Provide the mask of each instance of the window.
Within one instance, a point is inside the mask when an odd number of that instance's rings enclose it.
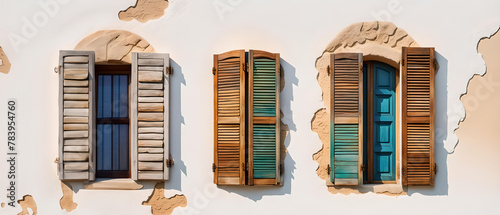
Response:
[[[129,117],[129,78],[131,69],[130,65],[115,65],[109,66],[97,65],[95,66],[97,77],[96,83],[97,105],[97,117],[96,121],[97,125],[96,166],[97,164],[96,175],[97,178],[130,178],[129,137],[129,126],[130,122]]]
[[[60,117],[59,156],[59,175],[61,180],[92,181],[96,178],[131,178],[135,180],[168,180],[170,163],[169,146],[169,58],[167,54],[147,53],[132,53],[132,65],[95,65],[95,57],[93,51],[60,51],[60,90],[59,95]]]
[[[365,119],[363,125],[363,153],[363,167],[364,165],[363,177],[364,183],[395,183],[396,179],[396,69],[387,64],[375,61],[365,61],[363,65],[363,111],[363,118]]]
[[[280,84],[280,59],[279,54],[274,54],[262,51],[251,50],[247,53],[243,50],[238,50],[216,55],[214,55],[214,120],[215,124],[214,131],[214,183],[220,185],[278,185],[280,181],[280,108],[279,104]]]
[[[336,185],[356,185],[364,183],[397,183],[398,166],[396,154],[401,153],[402,185],[434,185],[435,166],[434,159],[434,48],[408,48],[404,47],[402,51],[401,106],[401,120],[402,136],[401,151],[398,151],[396,134],[397,122],[397,98],[396,94],[397,70],[388,65],[378,62],[367,62],[363,65],[363,55],[356,53],[346,53],[332,54],[330,66],[331,75],[331,158],[330,181]]]

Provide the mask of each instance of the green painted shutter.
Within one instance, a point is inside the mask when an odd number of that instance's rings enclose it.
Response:
[[[169,162],[170,160],[169,149],[169,84],[170,76],[168,68],[170,59],[168,54],[158,53],[138,53],[132,52],[132,59],[131,86],[131,120],[130,118],[131,131],[132,179],[137,180],[157,180],[164,181],[169,180]]]
[[[402,137],[403,141],[402,153],[403,169],[403,185],[434,185],[435,170],[434,155],[434,78],[435,74],[434,63],[434,48],[404,47],[402,51],[403,55],[402,89],[403,93],[402,98],[402,108],[403,114],[402,123],[403,133]]]
[[[245,50],[237,50],[217,55],[214,55],[214,66],[213,70],[214,74],[214,162],[213,166],[214,174],[214,183],[218,185],[244,185],[246,180],[245,163],[245,92],[245,72],[244,68],[245,60]]]
[[[362,159],[362,127],[363,123],[362,114],[363,87],[362,78],[362,54],[356,53],[341,53],[339,54],[332,54],[330,63],[331,73],[331,104],[330,108],[331,122],[331,169],[330,173],[331,181],[336,185],[357,185],[361,183],[362,177],[361,169]]]
[[[59,180],[79,180],[83,181],[95,179],[95,143],[96,145],[94,100],[95,96],[95,79],[94,75],[95,67],[94,51],[71,51],[60,51],[59,70],[60,74],[59,91]]]
[[[256,50],[250,50],[248,63],[249,67],[248,73],[249,79],[248,107],[249,107],[248,137],[249,141],[249,185],[276,185],[280,183],[280,109],[279,101],[280,89],[280,55]]]

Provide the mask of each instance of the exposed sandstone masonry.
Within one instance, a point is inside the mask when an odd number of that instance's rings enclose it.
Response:
[[[11,65],[9,60],[7,56],[4,52],[1,46],[0,47],[0,73],[8,74],[10,71]]]
[[[313,117],[311,123],[312,130],[318,134],[323,146],[318,152],[313,155],[313,159],[319,163],[317,171],[318,176],[322,179],[328,181],[329,179],[327,168],[330,162],[330,100],[330,77],[327,72],[331,53],[352,52],[363,53],[364,60],[381,60],[399,69],[402,47],[414,47],[419,46],[408,33],[389,22],[374,21],[372,22],[363,22],[353,24],[341,31],[338,35],[326,48],[323,53],[316,61],[316,67],[318,71],[317,79],[320,85],[322,92],[322,97],[326,107],[318,110]],[[341,188],[329,187],[329,191],[333,193],[342,193],[346,194],[351,193],[370,192],[394,194],[402,193],[402,190],[384,189],[375,188],[366,190],[362,190],[357,188]]]
[[[73,203],[73,191],[71,186],[65,183],[61,182],[61,187],[63,194],[62,198],[60,200],[60,205],[61,209],[65,210],[68,212],[70,212],[77,208],[78,204],[77,205],[74,201]]]
[[[150,20],[158,19],[164,15],[164,10],[168,7],[169,3],[167,0],[137,0],[136,5],[128,8],[126,10],[120,11],[118,15],[120,20],[126,21],[130,21],[134,19],[138,20],[139,22],[144,23]]]
[[[475,75],[469,80],[466,93],[461,96],[461,100],[465,107],[466,117],[463,121],[459,123],[459,127],[455,132],[459,138],[460,144],[465,144],[464,147],[477,148],[486,148],[493,151],[498,148],[498,143],[499,134],[497,130],[498,112],[498,107],[500,103],[500,62],[498,58],[500,55],[500,28],[497,32],[488,38],[481,39],[478,44],[477,50],[482,56],[486,65],[486,72],[482,75]]]
[[[187,198],[183,195],[174,195],[173,197],[167,198],[164,195],[164,182],[158,182],[155,186],[152,195],[148,199],[148,200],[143,202],[142,205],[147,205],[151,206],[151,210],[153,215],[170,215],[176,207],[187,207]]]
[[[29,211],[28,212],[28,208],[32,210],[33,212],[31,215],[36,215],[37,213],[37,207],[36,203],[34,199],[31,195],[27,195],[23,196],[23,199],[19,200],[18,201],[18,202],[22,209],[22,211],[16,215],[30,215]]]
[[[86,50],[95,51],[95,62],[99,64],[108,63],[131,64],[131,52],[155,52],[154,48],[143,38],[133,33],[122,30],[104,30],[93,33],[79,42],[75,48],[75,50]]]

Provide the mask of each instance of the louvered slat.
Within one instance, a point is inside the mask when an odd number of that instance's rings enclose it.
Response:
[[[359,132],[358,125],[342,124],[336,124],[334,127],[334,142],[335,142],[333,150],[334,169],[335,179],[356,179],[359,177],[358,172],[359,148]]]
[[[254,59],[253,70],[253,117],[276,117],[276,61],[271,59],[261,58],[257,58],[259,59]]]
[[[434,69],[433,65],[434,57],[434,48],[405,48],[403,50],[403,116],[403,185],[434,185],[434,122]]]
[[[94,153],[95,143],[95,114],[93,109],[94,95],[94,52],[88,51],[60,51],[60,86],[59,103],[60,109],[59,164],[60,180],[94,180],[95,176],[95,157]]]
[[[362,155],[360,149],[362,145],[362,112],[362,54],[356,53],[341,53],[339,54],[332,54],[330,66],[331,70],[331,128],[331,170],[330,174],[331,180],[335,185],[356,185],[360,183],[361,178],[359,173]]]
[[[280,84],[280,55],[276,53],[271,53],[258,50],[249,50],[249,90],[248,107],[250,108],[248,120],[249,120],[248,138],[249,144],[249,167],[248,171],[249,177],[248,185],[276,185],[280,183],[280,138],[279,134],[280,130],[280,108],[279,104]]]
[[[245,52],[242,50],[238,51],[233,51],[218,55],[214,55],[214,67],[215,71],[214,84],[214,113],[215,121],[214,160],[215,169],[214,176],[214,183],[221,185],[236,185],[245,184],[245,174],[244,170],[245,158],[245,127],[244,123],[245,117],[245,76],[243,66],[245,59]]]
[[[269,125],[253,125],[253,179],[272,179],[276,178],[276,152],[276,124],[271,124]]]

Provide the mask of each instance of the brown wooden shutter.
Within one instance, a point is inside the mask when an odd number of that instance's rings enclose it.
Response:
[[[220,185],[245,185],[245,86],[245,50],[237,50],[217,55],[214,55],[214,157],[214,183]]]
[[[331,169],[330,173],[331,181],[336,185],[356,185],[361,183],[362,177],[361,167],[362,163],[363,129],[363,102],[363,80],[362,71],[363,65],[362,54],[358,53],[340,53],[338,54],[332,54],[330,66],[331,73],[331,104],[330,108],[331,122]]]
[[[256,50],[249,50],[248,69],[249,84],[248,101],[248,158],[249,166],[248,171],[249,177],[249,185],[278,185],[280,182],[280,89],[280,55],[272,53]]]
[[[170,76],[169,71],[169,55],[161,53],[132,53],[131,101],[131,143],[132,165],[132,178],[135,180],[169,180],[169,165],[170,161],[169,152],[169,84]]]
[[[403,185],[434,185],[435,168],[434,157],[434,63],[434,48],[427,48],[403,47],[402,52],[403,65],[402,88],[403,93],[402,100],[402,105],[403,117],[402,121],[403,135],[403,150],[402,154],[403,160]]]
[[[71,51],[60,51],[59,70],[60,74],[59,93],[59,112],[60,116],[59,123],[59,174],[60,180],[95,180],[95,145],[96,145],[94,100],[95,78],[95,63],[94,52],[90,51]]]

